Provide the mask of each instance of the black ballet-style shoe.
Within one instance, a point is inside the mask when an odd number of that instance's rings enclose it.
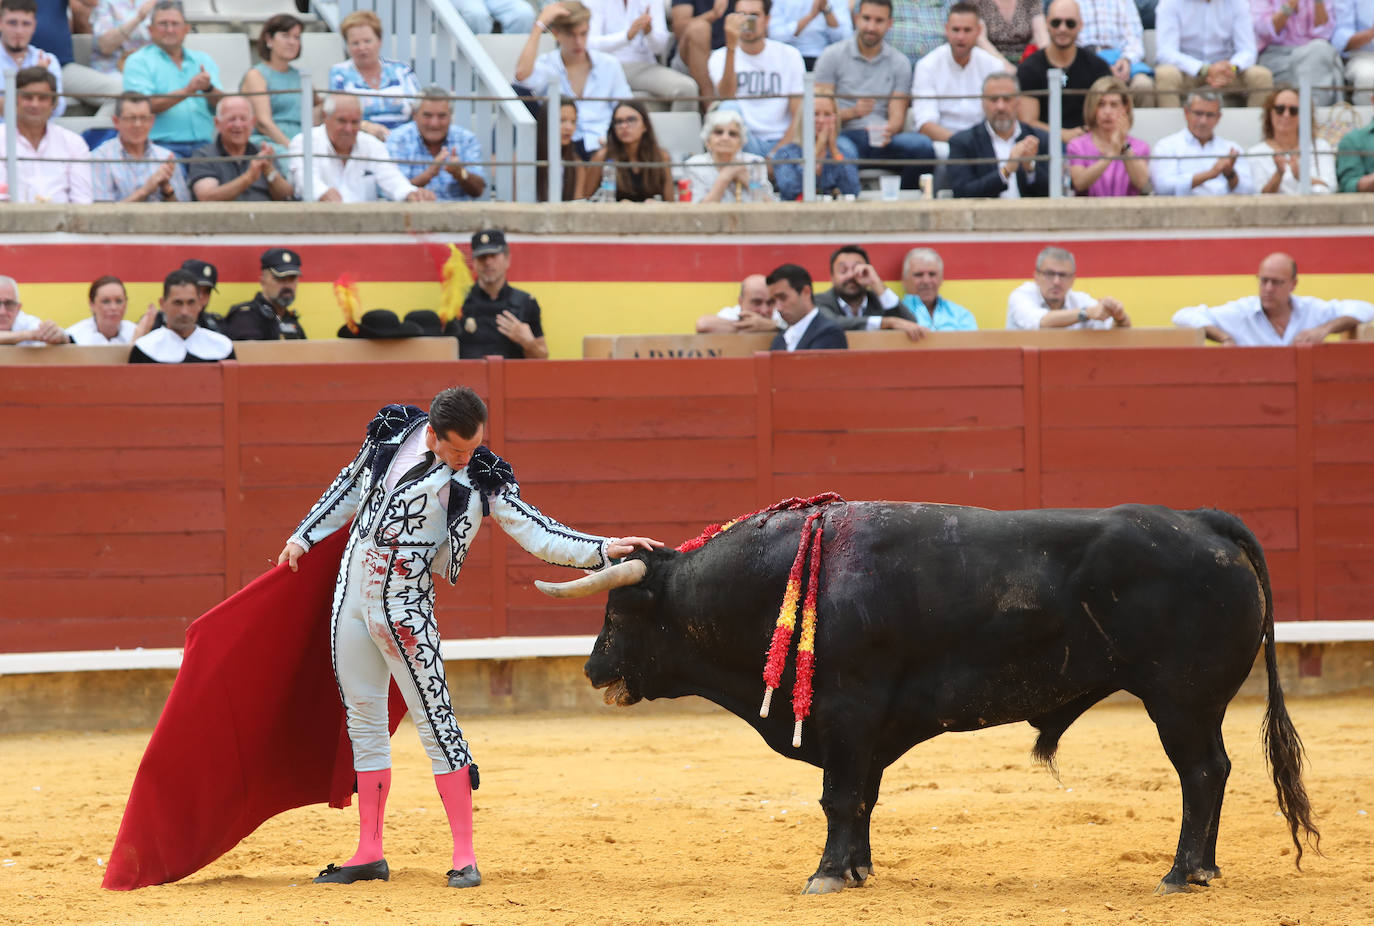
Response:
[[[449,887],[456,888],[478,887],[482,882],[481,874],[474,863],[458,870],[450,870],[447,874]]]
[[[360,881],[378,880],[389,881],[389,867],[385,859],[374,862],[349,866],[337,866],[331,863],[314,879],[314,883],[327,883],[348,884]]]

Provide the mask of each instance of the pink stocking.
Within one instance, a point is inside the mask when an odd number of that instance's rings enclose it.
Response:
[[[473,847],[473,821],[471,780],[469,768],[464,767],[453,772],[435,775],[435,782],[448,818],[454,842],[452,861],[452,870],[460,870],[469,865],[475,865],[475,855]]]
[[[383,825],[386,802],[391,782],[391,768],[376,771],[357,773],[357,794],[360,824],[359,842],[357,852],[345,865],[350,866],[375,862],[383,859]]]

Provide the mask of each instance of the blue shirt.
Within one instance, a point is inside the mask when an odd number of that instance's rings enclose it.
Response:
[[[953,303],[941,296],[937,298],[934,313],[929,311],[922,300],[913,294],[907,294],[902,301],[902,305],[909,309],[916,318],[918,323],[935,331],[970,331],[977,330],[977,322],[972,313],[961,305]]]
[[[836,28],[829,28],[824,14],[816,15],[800,34],[796,34],[796,28],[799,21],[811,11],[813,0],[774,0],[769,17],[768,38],[794,46],[805,58],[816,58],[830,45],[850,37],[854,33],[848,3],[832,3],[831,8],[837,22]]]
[[[30,44],[22,61],[17,64],[7,52],[0,52],[0,81],[11,71],[16,72],[37,65],[45,53],[38,45]],[[47,61],[46,69],[56,78],[58,95],[53,117],[63,116],[66,106],[66,98],[61,95],[62,91],[61,66],[55,54],[46,53]],[[0,100],[3,100],[3,85],[0,83]]]
[[[110,163],[92,163],[93,197],[96,202],[120,202],[141,187],[173,153],[149,141],[142,160],[131,160],[118,135],[100,145],[90,153],[93,162],[106,161]],[[186,181],[183,165],[176,164],[170,182],[175,195],[175,201],[190,201],[191,197]],[[160,189],[154,190],[146,198],[147,203],[165,201]]]
[[[386,142],[389,153],[404,176],[411,181],[428,168],[434,158],[414,122],[409,122],[391,132]],[[486,169],[480,165],[483,156],[479,140],[474,133],[451,123],[444,145],[458,157],[468,171],[487,180]],[[441,201],[465,201],[473,199],[464,192],[457,179],[447,169],[441,169],[426,186]]]
[[[1201,305],[1180,309],[1173,316],[1174,325],[1182,327],[1218,327],[1232,337],[1238,346],[1289,346],[1300,332],[1325,324],[1341,316],[1352,316],[1362,323],[1374,320],[1374,305],[1360,300],[1326,300],[1294,294],[1291,299],[1291,317],[1282,335],[1277,332],[1264,313],[1258,296],[1250,296],[1215,307]]]
[[[222,89],[218,67],[210,55],[183,47],[180,67],[157,45],[150,44],[130,55],[126,60],[123,76],[124,89],[152,96],[182,90],[202,68],[209,74],[214,87]],[[214,137],[213,115],[204,95],[195,94],[158,114],[149,138],[158,142],[188,143],[192,142],[209,143]]]
[[[68,0],[38,0],[35,30],[31,40],[32,44],[55,55],[60,66],[74,61],[73,45],[68,12]]]
[[[331,66],[329,76],[331,92],[366,94],[384,94],[380,96],[359,96],[363,119],[392,129],[411,119],[413,98],[418,97],[420,89],[417,77],[411,67],[403,62],[382,57],[380,86],[375,88],[364,79],[351,59]]]
[[[1345,47],[1355,32],[1364,30],[1374,24],[1374,0],[1336,0],[1329,8],[1331,18],[1335,24],[1331,42],[1337,52],[1347,58],[1350,53],[1345,52]],[[1374,42],[1370,42],[1355,51],[1361,52],[1374,52]]]
[[[550,83],[557,79],[563,97],[572,99],[576,106],[578,118],[573,140],[582,144],[586,151],[596,151],[602,147],[608,134],[616,101],[632,99],[632,93],[619,60],[612,55],[588,49],[592,64],[581,96],[594,99],[584,99],[573,92],[560,51],[555,49],[537,57],[532,73],[523,83],[536,95],[544,95]]]

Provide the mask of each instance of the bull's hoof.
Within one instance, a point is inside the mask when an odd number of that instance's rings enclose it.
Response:
[[[1208,886],[1211,880],[1220,877],[1220,872],[1218,867],[1209,867],[1207,868],[1199,868],[1189,874],[1188,881],[1193,884],[1205,886]]]
[[[870,865],[862,865],[853,867],[847,874],[846,881],[849,886],[862,886],[873,871]]]
[[[807,895],[833,893],[841,891],[845,888],[846,884],[844,879],[840,877],[813,875],[808,881],[802,893]]]
[[[1166,879],[1161,881],[1153,893],[1157,896],[1180,893],[1188,893],[1192,891],[1192,887],[1186,883],[1172,883]]]

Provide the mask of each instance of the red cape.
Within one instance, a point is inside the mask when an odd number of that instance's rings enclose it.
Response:
[[[334,587],[349,530],[344,527],[314,547],[298,561],[299,573],[277,566],[195,621],[188,629],[181,669],[140,764],[103,880],[106,889],[129,890],[184,878],[225,854],[269,818],[288,809],[326,801],[335,808],[349,805],[355,786],[351,747],[331,662],[330,619]],[[390,722],[392,733],[405,713],[405,704],[392,684]]]

